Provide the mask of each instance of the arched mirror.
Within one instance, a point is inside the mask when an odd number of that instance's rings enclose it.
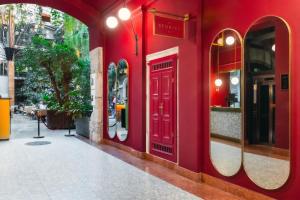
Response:
[[[290,171],[290,80],[290,35],[288,26],[283,20],[277,17],[269,16],[259,20],[251,26],[245,37],[245,98],[245,127],[243,163],[246,173],[253,182],[262,188],[271,190],[279,188],[287,181]]]
[[[121,59],[118,64],[117,68],[116,87],[116,110],[117,134],[118,138],[120,141],[124,141],[127,139],[128,135],[128,101],[129,87],[128,76],[129,68],[128,63],[125,59]]]
[[[108,106],[107,104],[108,112],[108,134],[111,139],[112,139],[116,136],[117,132],[117,122],[116,113],[117,93],[116,84],[117,72],[117,68],[116,64],[112,62],[112,63],[109,64],[108,69],[107,75],[108,89]]]
[[[210,156],[213,165],[219,173],[225,176],[233,176],[239,171],[242,161],[242,125],[241,92],[241,67],[242,50],[241,45],[242,41],[240,35],[234,30],[230,29],[226,29],[218,33],[211,44],[210,53],[210,96]]]

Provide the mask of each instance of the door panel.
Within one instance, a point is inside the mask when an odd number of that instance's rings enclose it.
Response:
[[[171,56],[155,60],[150,63],[150,129],[150,153],[175,162],[177,161],[177,153],[176,151],[177,141],[175,140],[176,136],[176,84],[175,80],[177,56]]]
[[[173,89],[172,85],[173,73],[172,75],[173,69],[162,72],[162,80],[161,84],[162,98],[163,114],[162,117],[163,125],[162,123],[163,128],[162,135],[163,143],[172,145],[173,143],[172,139],[174,134],[172,128],[171,130],[173,119],[172,120],[173,115],[172,108],[173,107],[172,103],[173,97]]]
[[[152,140],[157,142],[161,142],[160,130],[160,117],[159,112],[160,90],[160,74],[156,73],[151,76],[151,84],[150,82],[151,87],[150,91],[151,97],[151,107],[150,105],[151,111],[150,110],[151,115],[151,120],[150,131]]]

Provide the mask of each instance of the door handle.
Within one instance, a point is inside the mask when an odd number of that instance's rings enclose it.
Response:
[[[161,103],[159,107],[160,113],[162,116],[163,112],[163,103]]]

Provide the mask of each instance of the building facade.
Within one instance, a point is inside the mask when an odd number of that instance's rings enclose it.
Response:
[[[122,1],[56,1],[41,0],[32,2],[56,8],[77,18],[89,26],[92,67],[95,98],[94,112],[92,116],[92,137],[95,141],[113,145],[131,152],[135,155],[161,163],[196,181],[202,181],[249,199],[261,199],[271,197],[278,199],[296,199],[300,197],[298,189],[300,183],[299,168],[300,159],[298,155],[300,138],[300,126],[297,122],[300,114],[300,87],[296,79],[300,76],[298,52],[300,47],[299,36],[300,32],[298,8],[300,3],[295,0],[288,1],[248,0],[243,1],[203,0],[159,0],[127,1],[127,7],[132,11],[131,20],[122,22],[114,29],[107,28],[105,23],[108,16],[117,16],[119,8],[123,6]],[[2,1],[1,3],[20,3],[21,1]]]

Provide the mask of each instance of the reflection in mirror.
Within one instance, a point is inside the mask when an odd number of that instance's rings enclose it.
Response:
[[[117,129],[117,135],[120,141],[124,141],[127,139],[128,135],[128,93],[129,95],[128,86],[128,73],[129,67],[127,62],[125,59],[121,59],[118,64],[117,69],[116,88],[116,117],[117,125],[116,123]]]
[[[108,111],[108,134],[111,139],[112,139],[116,136],[117,130],[116,110],[116,83],[116,77],[117,67],[115,63],[110,63],[109,67],[108,68],[108,92],[108,107],[107,105]]]
[[[225,29],[216,36],[211,46],[210,59],[210,154],[213,165],[219,173],[225,176],[233,176],[238,172],[241,166],[242,158],[242,147],[241,143],[242,133],[241,93],[241,57],[242,53],[241,46],[241,37],[236,31],[229,29]]]
[[[290,121],[289,108],[289,63],[289,47],[290,43],[289,38],[289,30],[285,22],[276,17],[265,17],[254,24],[247,33],[245,39],[245,113],[244,162],[244,167],[247,174],[251,180],[259,186],[265,189],[276,189],[280,187],[287,181],[290,171],[290,142],[289,125]]]

